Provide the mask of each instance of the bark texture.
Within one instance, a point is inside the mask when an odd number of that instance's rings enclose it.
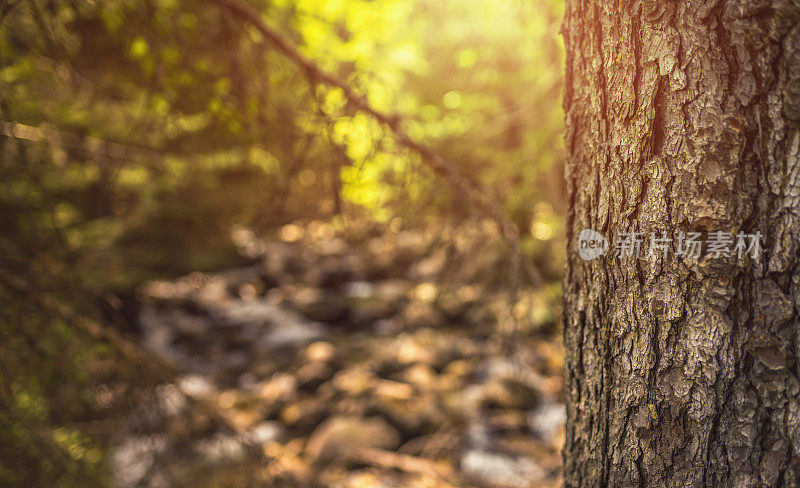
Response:
[[[564,329],[568,415],[564,454],[566,487],[800,487],[800,227],[800,3],[796,0],[611,0],[568,0],[563,28],[567,56],[564,100],[567,122],[568,246]],[[667,232],[670,236],[679,231],[762,232],[764,252],[758,261],[727,258],[697,260],[670,255],[643,259],[614,257],[614,237],[620,232]],[[583,262],[576,250],[578,234],[584,227],[597,230],[608,238],[612,249],[599,259]]]

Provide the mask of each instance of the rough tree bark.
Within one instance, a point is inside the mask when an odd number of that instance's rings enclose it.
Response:
[[[800,486],[800,222],[800,3],[796,0],[568,0],[563,28],[566,51],[565,92],[569,241],[564,324],[568,421],[564,454],[566,487],[793,487]],[[614,237],[620,232],[666,232],[671,237],[680,231],[762,232],[763,252],[759,259],[692,259],[671,254],[639,259],[614,257]],[[578,235],[583,228],[595,229],[609,238],[610,250],[598,259],[583,261],[576,251]]]

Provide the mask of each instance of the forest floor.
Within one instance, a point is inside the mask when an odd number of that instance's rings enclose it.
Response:
[[[176,366],[179,380],[153,387],[135,399],[112,388],[105,392],[107,405],[126,404],[130,412],[125,428],[116,436],[112,459],[116,480],[121,487],[229,486],[430,487],[463,486],[519,488],[560,486],[564,415],[562,370],[563,354],[558,336],[557,315],[540,300],[515,308],[514,294],[495,278],[505,265],[496,241],[486,239],[480,227],[432,232],[402,231],[389,235],[364,231],[356,237],[343,238],[327,224],[316,222],[307,226],[287,225],[273,241],[260,240],[241,228],[233,239],[251,264],[215,273],[195,273],[175,280],[146,283],[137,292],[138,337],[143,348]],[[514,332],[502,331],[510,312],[528,318],[534,326]],[[537,296],[526,288],[520,295]]]

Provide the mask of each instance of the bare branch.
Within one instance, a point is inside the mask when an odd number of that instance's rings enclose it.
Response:
[[[516,288],[524,271],[536,286],[544,286],[544,280],[539,271],[524,259],[518,230],[505,213],[499,201],[495,198],[490,190],[474,180],[465,177],[454,164],[443,157],[429,146],[412,138],[403,128],[400,114],[387,114],[375,109],[361,96],[354,92],[350,86],[333,75],[324,71],[301,53],[287,40],[264,21],[257,11],[241,0],[217,0],[217,3],[254,27],[281,52],[301,68],[312,85],[319,82],[329,86],[341,89],[348,101],[359,109],[369,114],[392,131],[400,145],[418,154],[424,162],[437,174],[446,178],[458,193],[465,195],[470,202],[489,216],[499,227],[501,233],[510,243],[513,253],[512,286]]]
[[[163,160],[163,153],[152,149],[114,142],[91,136],[85,136],[63,131],[47,126],[33,126],[7,121],[0,121],[0,134],[12,138],[34,142],[39,142],[58,147],[64,147],[84,151],[111,159],[131,161],[136,160],[159,161]]]

